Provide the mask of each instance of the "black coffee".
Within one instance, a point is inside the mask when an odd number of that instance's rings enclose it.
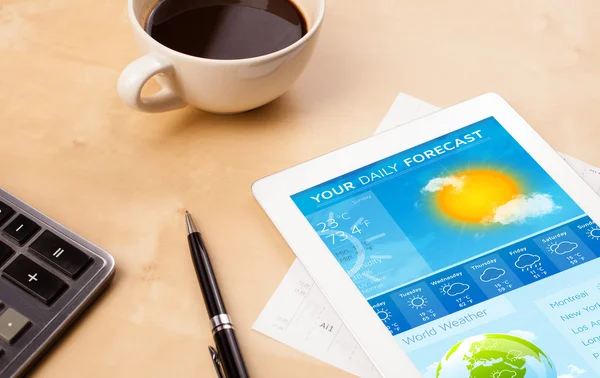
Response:
[[[239,59],[260,56],[280,50],[299,40],[307,31],[306,21],[298,8],[289,0],[163,0],[157,4],[149,16],[145,30],[156,40],[167,47],[186,54],[209,59]]]

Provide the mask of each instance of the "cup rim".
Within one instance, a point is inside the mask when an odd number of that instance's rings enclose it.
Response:
[[[320,27],[324,18],[326,2],[326,0],[319,0],[318,17],[313,25],[304,36],[292,44],[271,53],[254,57],[237,59],[216,59],[204,58],[186,54],[180,52],[160,43],[150,36],[138,21],[135,15],[134,6],[134,0],[128,0],[128,16],[130,21],[137,32],[143,33],[145,39],[151,43],[165,49],[171,54],[175,55],[182,58],[210,64],[227,65],[236,65],[242,63],[247,64],[258,63],[267,60],[273,60],[285,55],[299,47],[308,41],[316,32]]]

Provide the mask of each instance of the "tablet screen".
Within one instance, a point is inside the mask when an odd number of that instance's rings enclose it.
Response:
[[[600,229],[494,118],[491,117],[294,195],[292,199],[396,340],[426,377],[446,378],[465,377],[516,378],[557,377],[597,377],[600,373],[600,273]]]

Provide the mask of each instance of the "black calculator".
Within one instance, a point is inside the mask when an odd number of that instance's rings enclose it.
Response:
[[[114,274],[115,265],[111,255],[32,208],[0,188],[0,378],[18,377],[23,375],[44,353],[110,282]]]

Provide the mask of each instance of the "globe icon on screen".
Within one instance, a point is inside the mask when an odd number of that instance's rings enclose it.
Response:
[[[557,378],[557,373],[553,364],[545,353],[538,347],[529,341],[515,336],[503,334],[484,334],[468,338],[453,346],[444,356],[438,366],[436,378]]]

